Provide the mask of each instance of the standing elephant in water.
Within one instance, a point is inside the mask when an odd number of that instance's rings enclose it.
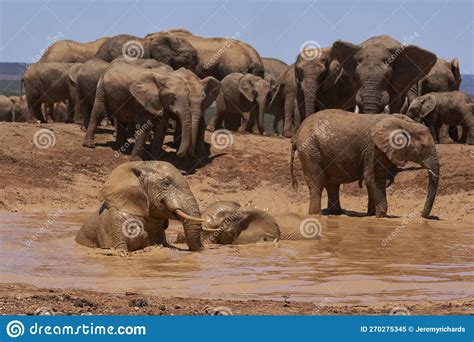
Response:
[[[267,101],[272,85],[262,78],[251,74],[231,73],[222,80],[220,90],[216,100],[216,111],[208,127],[211,131],[222,128],[222,123],[226,121],[226,128],[236,130],[238,126],[239,131],[246,131],[248,132],[255,131],[255,124],[259,132],[263,134],[264,128],[264,113]],[[246,118],[249,113],[249,119]]]
[[[148,162],[131,162],[123,164],[114,169],[105,182],[102,192],[104,202],[98,211],[84,223],[76,236],[76,242],[82,245],[93,248],[108,248],[117,250],[122,254],[156,244],[166,244],[165,230],[170,219],[182,221],[183,225],[186,243],[191,251],[198,251],[203,247],[201,241],[201,221],[199,207],[186,180],[176,168],[169,163],[157,161]]]
[[[390,179],[389,170],[396,166],[402,166],[408,161],[417,163],[428,170],[429,178],[428,192],[421,217],[428,218],[435,200],[440,172],[440,168],[434,141],[427,127],[416,122],[403,115],[397,114],[362,115],[338,110],[325,110],[312,115],[303,122],[298,132],[293,138],[291,157],[291,172],[293,188],[297,186],[293,165],[296,151],[302,165],[304,176],[309,189],[310,197],[309,214],[319,214],[321,210],[321,194],[325,188],[328,194],[328,214],[342,214],[339,198],[339,185],[363,179],[367,187],[369,200],[368,214],[383,218],[387,214],[386,182]]]
[[[68,100],[68,117],[67,122],[73,122],[75,92],[71,86],[69,80],[69,73],[74,73],[78,71],[82,63],[39,62],[34,64],[26,70],[22,77],[22,84],[24,84],[27,102],[29,107],[30,116],[35,118],[43,123],[47,122],[41,110],[42,103],[46,103],[46,107],[52,109],[54,103],[57,103]]]
[[[406,115],[415,120],[423,120],[430,129],[432,135],[436,142],[441,142],[442,136],[446,137],[448,132],[441,133],[442,127],[448,127],[455,128],[459,125],[462,126],[462,135],[460,141],[461,143],[474,144],[474,114],[470,96],[460,91],[450,91],[446,92],[432,92],[416,98],[411,102]]]
[[[361,113],[382,113],[388,104],[391,113],[399,113],[406,95],[411,85],[415,83],[422,77],[427,75],[436,62],[436,55],[415,45],[404,45],[387,35],[370,38],[361,44],[356,45],[339,40],[333,43],[331,50],[331,59],[337,61],[342,67],[348,76],[353,87],[356,103]]]

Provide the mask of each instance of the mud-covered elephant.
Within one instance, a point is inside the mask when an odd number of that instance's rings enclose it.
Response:
[[[289,65],[286,63],[280,60],[275,58],[261,57],[265,72],[264,74],[265,78],[269,76],[273,77],[273,79],[278,80],[284,72],[288,69]]]
[[[186,243],[191,251],[196,251],[202,249],[201,236],[201,221],[199,207],[186,180],[174,166],[166,162],[154,161],[147,162],[130,162],[122,164],[113,170],[106,180],[102,192],[103,202],[99,210],[90,217],[83,225],[76,236],[76,242],[88,247],[117,249],[122,254],[156,244],[166,245],[165,229],[168,225],[168,220],[180,220],[183,224]]]
[[[412,84],[416,83],[419,79],[427,75],[436,62],[436,55],[415,45],[404,45],[387,35],[371,37],[359,45],[339,40],[333,43],[331,50],[331,59],[338,61],[351,80],[355,97],[360,113],[382,113],[388,104],[391,113],[399,113],[406,95]]]
[[[263,210],[243,208],[239,203],[231,201],[219,201],[210,205],[202,214],[204,221],[202,225],[203,232],[202,239],[203,244],[213,243],[216,244],[245,244],[263,242],[275,242],[279,240],[315,240],[319,239],[319,231],[312,235],[306,234],[311,228],[311,223],[307,219],[311,217],[292,213],[281,214],[274,217]]]
[[[294,64],[290,65],[276,81],[274,86],[272,86],[270,99],[267,103],[266,112],[274,116],[273,130],[276,132],[280,123],[283,122],[283,126],[282,135],[286,137],[290,137],[294,134],[299,124],[299,115],[297,111],[296,100],[296,89]]]
[[[351,81],[348,75],[341,66],[341,63],[331,58],[331,48],[314,48],[312,51],[304,50],[298,54],[295,64],[296,99],[301,122],[308,116],[315,112],[325,109],[334,108],[343,109],[349,111],[354,111],[355,107],[355,98]]]
[[[29,67],[22,76],[22,80],[26,93],[26,97],[29,108],[30,116],[34,117],[42,122],[47,122],[41,110],[41,105],[44,103],[47,107],[52,109],[54,103],[57,103],[68,100],[68,122],[72,122],[74,113],[74,91],[69,82],[69,73],[76,73],[82,63],[39,62]]]
[[[267,80],[249,73],[231,73],[222,80],[220,90],[216,100],[216,110],[208,126],[211,131],[221,128],[224,121],[227,129],[251,132],[253,131],[263,133],[264,129],[264,113],[268,99],[272,86]]]
[[[462,135],[460,141],[462,143],[474,144],[474,118],[473,107],[470,96],[460,91],[454,91],[444,92],[433,92],[417,97],[411,102],[406,114],[412,119],[425,122],[429,128],[433,137],[436,142],[442,142],[441,137],[447,137],[448,132],[440,133],[440,130],[448,128],[455,128],[459,125],[462,126]]]
[[[72,40],[60,40],[51,45],[43,55],[40,61],[45,62],[55,62],[70,63],[85,62],[94,57],[100,47],[109,37],[103,37],[91,42],[83,43]]]
[[[291,173],[293,188],[297,186],[294,169],[294,160],[296,152],[301,162],[305,179],[309,189],[310,197],[309,214],[319,214],[321,210],[321,194],[325,188],[328,194],[328,214],[342,214],[339,196],[340,185],[363,179],[367,187],[369,198],[368,214],[383,218],[387,213],[386,183],[390,176],[388,170],[395,166],[402,166],[409,161],[417,163],[428,170],[429,180],[427,196],[422,213],[423,218],[429,217],[436,195],[440,173],[440,168],[434,141],[427,127],[401,114],[362,115],[335,109],[331,109],[316,113],[307,118],[301,125],[297,134],[292,138],[291,161]]]
[[[264,77],[264,67],[261,59],[257,51],[250,45],[234,38],[206,38],[194,35],[189,31],[181,29],[176,29],[167,31],[148,34],[145,39],[150,41],[152,47],[153,41],[157,39],[160,44],[155,44],[161,47],[159,55],[163,57],[152,56],[152,58],[161,58],[156,60],[172,65],[175,68],[182,66],[192,70],[198,77],[203,78],[210,76],[214,77],[220,81],[229,74],[234,72],[249,73],[257,76]],[[194,68],[183,65],[174,66],[163,59],[169,56],[178,56],[182,58],[187,57],[187,61],[192,61],[196,63]],[[171,44],[161,44],[160,40],[163,36]],[[179,51],[185,47],[185,51]],[[176,41],[176,39],[181,39],[181,41]],[[192,50],[187,47],[192,46]]]

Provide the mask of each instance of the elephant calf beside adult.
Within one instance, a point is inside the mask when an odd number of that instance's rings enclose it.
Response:
[[[321,210],[321,194],[325,188],[328,194],[328,213],[333,214],[342,214],[339,196],[340,184],[348,183],[363,179],[367,187],[369,197],[368,214],[383,218],[387,213],[386,183],[390,178],[389,170],[396,166],[403,166],[408,160],[417,163],[428,170],[429,180],[428,191],[422,215],[425,218],[429,217],[436,195],[440,173],[440,168],[434,141],[428,128],[401,114],[392,114],[362,115],[340,110],[325,110],[312,115],[303,122],[293,139],[291,155],[291,173],[293,187],[297,186],[293,165],[296,151],[301,162],[305,179],[309,189],[310,197],[309,214],[319,214]]]
[[[106,180],[102,192],[103,202],[99,210],[86,221],[76,235],[76,242],[82,245],[93,248],[106,248],[118,250],[120,254],[125,255],[130,251],[138,250],[151,245],[158,244],[166,245],[166,239],[165,230],[168,225],[168,219],[182,221],[185,234],[185,241],[191,251],[198,251],[203,247],[201,241],[201,221],[199,207],[186,180],[176,168],[169,163],[156,161],[148,162],[131,162],[122,164],[113,170]]]

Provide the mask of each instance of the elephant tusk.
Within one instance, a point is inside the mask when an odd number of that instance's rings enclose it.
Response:
[[[184,219],[195,222],[204,222],[205,220],[199,217],[195,217],[185,214],[182,210],[178,209],[176,209],[175,212],[178,216]]]
[[[428,169],[428,171],[433,177],[438,178],[438,176],[435,172],[430,169]]]
[[[221,230],[220,228],[210,228],[202,227],[202,230],[205,231],[209,232],[213,232]]]

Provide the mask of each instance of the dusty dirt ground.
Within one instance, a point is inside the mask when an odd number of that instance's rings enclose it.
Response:
[[[468,299],[456,301],[414,303],[387,303],[371,306],[356,306],[325,304],[316,306],[314,303],[296,302],[289,300],[272,301],[254,300],[249,301],[229,300],[213,300],[193,298],[175,298],[160,297],[129,292],[122,294],[112,294],[88,291],[45,289],[40,289],[29,285],[15,284],[0,284],[0,312],[7,315],[21,313],[29,315],[47,314],[60,315],[209,315],[215,315],[217,310],[221,312],[229,312],[235,315],[387,315],[394,312],[415,315],[466,315],[473,314],[474,299]]]
[[[103,129],[97,136],[95,150],[81,147],[84,134],[77,125],[57,124],[38,124],[0,123],[0,211],[19,212],[51,212],[58,209],[69,210],[87,209],[93,212],[100,204],[99,192],[106,177],[113,168],[128,160],[128,156],[119,153],[112,148],[113,137],[111,129]],[[308,206],[308,193],[301,171],[298,171],[299,189],[296,193],[291,186],[289,170],[290,139],[273,136],[258,136],[246,134],[233,134],[233,145],[224,149],[211,148],[212,156],[208,161],[176,161],[172,149],[164,156],[165,160],[171,161],[183,170],[202,209],[217,200],[235,200],[244,205],[265,209],[274,214],[291,211],[305,213]],[[199,299],[164,298],[134,294],[115,295],[82,291],[44,290],[17,284],[0,284],[0,312],[33,314],[38,307],[51,307],[66,314],[94,313],[101,314],[210,314],[214,307],[223,306],[231,308],[234,314],[315,314],[314,304],[279,301],[222,301]],[[457,145],[437,145],[441,166],[441,177],[439,191],[432,214],[442,220],[474,222],[474,146]],[[428,177],[425,170],[408,170],[398,174],[388,193],[389,215],[400,217],[422,208],[424,202]],[[463,314],[472,313],[473,299],[440,303],[404,304],[411,314]],[[361,214],[366,210],[367,197],[366,190],[354,183],[342,186],[341,203],[343,208]],[[394,305],[387,303],[380,306],[325,306],[318,309],[316,314],[387,314]],[[39,148],[33,143],[35,134],[41,129],[49,129],[54,133],[55,145],[48,148]],[[206,140],[210,141],[211,135],[208,131]],[[406,164],[408,169],[418,166]]]

